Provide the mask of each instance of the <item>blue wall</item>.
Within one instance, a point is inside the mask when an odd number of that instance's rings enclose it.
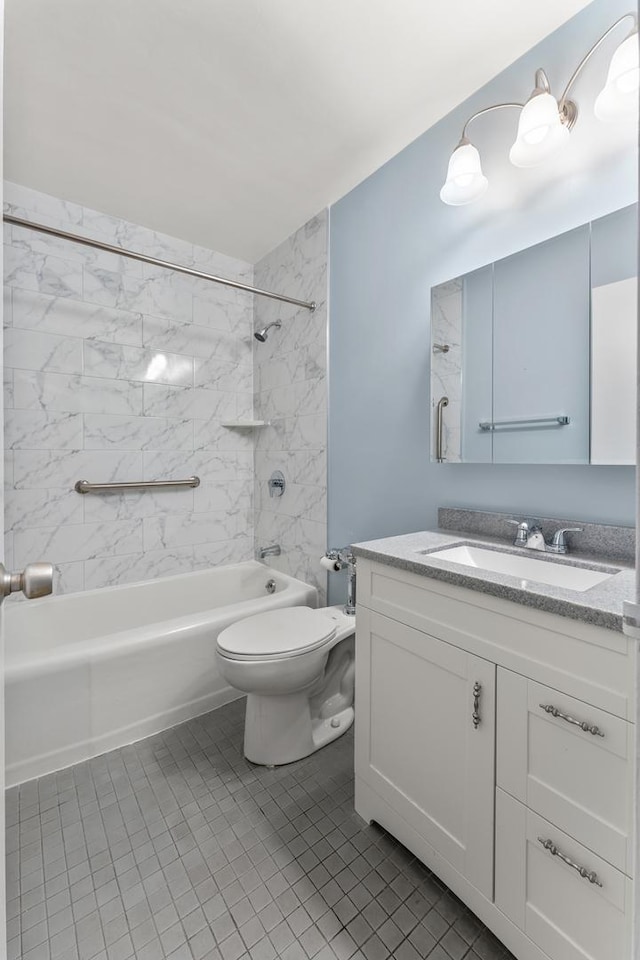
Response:
[[[628,0],[597,0],[474,95],[332,207],[330,217],[329,500],[328,506],[329,544],[336,545],[434,527],[438,505],[456,505],[633,525],[635,518],[634,469],[629,467],[462,464],[430,463],[429,312],[430,287],[629,204],[636,199],[637,153],[632,125],[602,125],[593,118],[592,103],[605,78],[609,55],[625,35],[623,27],[594,59],[574,93],[582,111],[566,152],[543,167],[523,171],[510,166],[507,156],[517,122],[517,111],[503,110],[475,122],[469,135],[479,148],[491,188],[477,204],[459,208],[443,206],[438,196],[450,155],[466,118],[475,110],[500,100],[525,100],[533,86],[534,68],[544,65],[556,96],[583,54],[607,27],[631,7]]]

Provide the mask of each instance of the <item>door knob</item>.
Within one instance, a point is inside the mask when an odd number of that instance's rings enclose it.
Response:
[[[23,592],[27,599],[33,599],[43,597],[51,594],[53,590],[53,565],[45,562],[38,562],[27,564],[22,572],[8,572],[2,563],[0,566],[0,598],[8,597],[12,593]]]

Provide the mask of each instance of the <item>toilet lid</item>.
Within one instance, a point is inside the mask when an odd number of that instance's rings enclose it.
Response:
[[[310,607],[291,607],[264,612],[236,622],[221,632],[216,643],[221,653],[236,659],[262,659],[295,656],[315,649],[332,639],[336,632],[335,622]]]

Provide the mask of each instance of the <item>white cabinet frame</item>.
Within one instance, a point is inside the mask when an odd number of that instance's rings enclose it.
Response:
[[[589,901],[622,954],[605,960],[640,960],[632,957],[634,842],[633,807],[637,765],[636,714],[637,644],[623,634],[431,579],[393,566],[360,558],[356,645],[356,811],[368,821],[378,822],[432,869],[521,960],[583,960],[587,947],[574,946],[575,923]],[[573,870],[541,848],[532,834],[542,823],[608,879],[604,893],[577,875],[575,903],[567,903],[566,930],[561,927],[562,912],[553,919],[540,917],[535,902],[547,878],[564,890],[573,890]],[[541,709],[547,703],[605,733],[604,739]],[[473,727],[474,683],[481,684],[481,724]],[[567,779],[567,765],[575,762],[576,784]],[[602,788],[605,779],[615,795],[609,798]],[[594,933],[595,957],[603,956]],[[427,782],[429,770],[436,775],[436,784]],[[495,819],[496,796],[500,803],[500,818]],[[569,887],[562,887],[569,869]]]

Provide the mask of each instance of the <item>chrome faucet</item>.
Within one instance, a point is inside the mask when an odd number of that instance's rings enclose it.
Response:
[[[582,528],[572,527],[558,529],[554,534],[550,543],[546,543],[541,526],[537,522],[519,521],[506,518],[506,522],[516,526],[517,530],[514,542],[514,546],[562,555],[569,553],[569,546],[564,535],[570,532],[582,532]]]
[[[262,547],[258,548],[256,552],[257,559],[262,560],[268,557],[273,556],[281,556],[281,548],[279,544],[275,544],[270,546]]]

